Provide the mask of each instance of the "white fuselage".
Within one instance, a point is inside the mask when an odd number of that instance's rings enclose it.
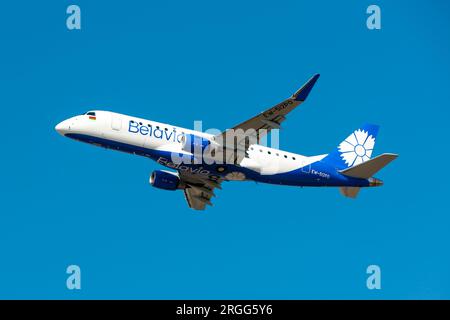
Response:
[[[58,124],[56,130],[63,135],[94,144],[105,146],[99,142],[103,140],[135,147],[136,153],[130,149],[125,151],[146,156],[145,150],[184,154],[192,154],[182,149],[182,137],[186,134],[191,134],[208,139],[213,139],[212,135],[205,133],[158,122],[107,111],[97,111],[92,111],[96,116],[81,115],[70,118]],[[248,149],[247,156],[239,163],[240,167],[249,169],[261,175],[272,175],[289,172],[299,168],[307,166],[312,163],[320,160],[327,155],[309,157],[252,143]],[[147,156],[152,157],[152,153],[148,152]],[[110,148],[115,149],[113,143]],[[164,165],[162,161],[158,162]]]

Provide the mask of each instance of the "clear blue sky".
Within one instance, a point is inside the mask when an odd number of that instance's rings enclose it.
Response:
[[[362,298],[450,298],[449,211],[449,174],[446,163],[450,154],[448,129],[450,92],[450,1],[226,1],[169,1],[10,1],[1,5],[0,100],[2,115],[2,168],[0,228],[0,298]],[[148,159],[109,151],[62,138],[53,129],[57,122],[90,109],[105,109],[191,128],[194,120],[203,120],[204,126],[225,129],[256,114],[289,96],[315,72],[322,75],[307,102],[289,116],[281,133],[281,148],[308,155],[327,153],[354,129],[366,121],[382,125],[374,153],[395,152],[401,156],[378,175],[386,184],[381,188],[362,191],[356,201],[342,197],[336,189],[305,189],[249,183],[226,183],[210,209],[201,213],[188,210],[182,192],[159,191],[148,184],[149,174],[159,166]],[[82,31],[68,31],[65,24],[67,5],[77,3],[82,9]],[[82,271],[82,290],[76,293],[65,288],[67,265],[78,264]],[[366,7],[375,2],[382,9],[382,30],[370,32],[366,27]],[[373,292],[366,288],[366,268],[375,263],[382,269],[382,290]]]

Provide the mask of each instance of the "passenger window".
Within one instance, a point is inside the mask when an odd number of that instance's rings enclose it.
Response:
[[[284,155],[285,158],[287,158],[287,155]]]
[[[296,160],[296,158],[294,157],[291,158],[294,160]]]

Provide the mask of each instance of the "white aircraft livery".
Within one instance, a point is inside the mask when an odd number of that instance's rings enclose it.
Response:
[[[211,199],[215,196],[215,189],[220,189],[223,181],[253,181],[278,185],[328,187],[338,187],[344,196],[355,198],[362,187],[382,186],[383,182],[372,176],[396,158],[396,154],[386,153],[372,158],[373,151],[379,127],[372,124],[365,124],[355,130],[330,153],[313,156],[306,156],[264,146],[261,142],[271,130],[279,129],[287,114],[305,101],[320,75],[316,74],[289,98],[235,127],[215,135],[107,111],[94,110],[65,120],[56,125],[55,130],[65,137],[110,149],[148,157],[171,170],[155,170],[150,177],[150,184],[155,187],[167,190],[183,190],[189,207],[201,211],[208,205],[212,205]]]

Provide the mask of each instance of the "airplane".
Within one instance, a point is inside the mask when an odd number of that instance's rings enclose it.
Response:
[[[246,121],[232,128],[215,135],[108,111],[94,110],[72,117],[57,124],[55,129],[59,134],[72,139],[110,149],[147,157],[172,170],[154,170],[148,182],[154,187],[166,190],[183,190],[188,206],[196,210],[204,210],[207,205],[212,206],[212,199],[215,195],[215,189],[220,189],[224,181],[252,181],[271,184],[305,187],[339,187],[342,194],[347,197],[355,198],[361,188],[382,186],[384,182],[372,176],[399,156],[397,154],[385,153],[371,158],[379,128],[379,125],[365,124],[355,130],[330,153],[312,156],[301,155],[265,146],[259,143],[274,129],[279,129],[287,114],[305,101],[320,75],[316,74],[289,98]],[[240,130],[245,133],[227,141],[227,134]],[[205,156],[201,157],[195,150],[201,150]],[[219,159],[225,161],[210,161]],[[246,132],[251,132],[247,137]]]

